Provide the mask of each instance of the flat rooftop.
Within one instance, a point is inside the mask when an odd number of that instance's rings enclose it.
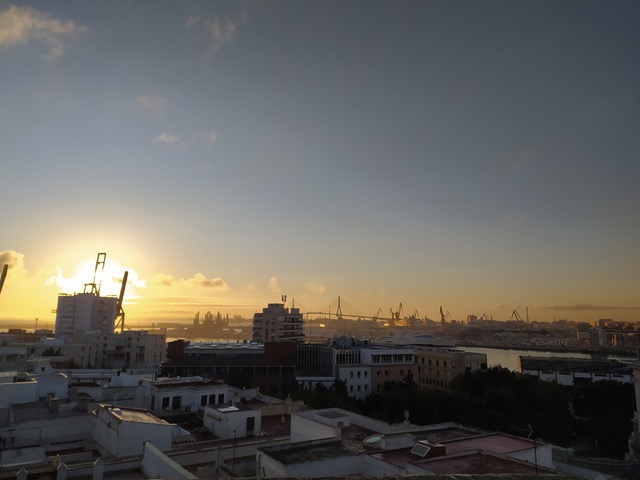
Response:
[[[505,454],[528,449],[534,448],[534,441],[527,439],[508,435],[501,433],[493,433],[482,435],[443,442],[446,446],[446,450],[448,455],[478,450],[488,451],[498,454]]]
[[[415,464],[427,470],[436,474],[460,474],[464,475],[473,474],[526,474],[535,475],[540,468],[528,463],[483,452],[474,452],[461,455],[450,455],[417,461]]]
[[[114,407],[110,405],[102,404],[99,406],[116,418],[122,421],[141,423],[161,424],[168,425],[168,423],[164,420],[160,419],[146,410],[126,408],[122,407]]]

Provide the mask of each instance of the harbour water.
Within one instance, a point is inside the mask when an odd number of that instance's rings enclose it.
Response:
[[[565,352],[528,350],[506,349],[475,347],[458,347],[459,349],[470,352],[486,354],[488,367],[501,366],[512,371],[519,371],[519,356],[543,357],[556,358],[581,358],[588,359],[593,357],[589,354],[577,352]],[[614,358],[620,360],[629,361],[629,357],[625,359],[609,356],[605,358]]]

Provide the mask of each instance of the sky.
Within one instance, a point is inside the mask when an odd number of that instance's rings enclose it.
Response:
[[[640,320],[640,2],[623,0],[511,1],[310,0],[232,1],[63,1],[0,2],[0,264],[10,265],[0,297],[0,322],[16,319],[54,323],[57,294],[80,292],[93,278],[98,252],[106,253],[100,293],[118,295],[123,271],[129,271],[125,308],[128,322],[191,321],[198,310],[248,316],[287,295],[287,303],[307,312],[335,312],[340,296],[342,313],[367,316],[395,311],[439,320],[439,308],[461,321],[471,314],[509,320],[514,311],[533,320]]]

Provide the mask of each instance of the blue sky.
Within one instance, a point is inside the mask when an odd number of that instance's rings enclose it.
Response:
[[[0,7],[0,199],[4,212],[0,236],[0,255],[12,268],[0,301],[0,318],[50,317],[57,294],[97,252],[107,252],[107,261],[133,272],[129,308],[138,319],[191,319],[198,309],[249,314],[286,293],[304,310],[334,310],[340,294],[344,313],[367,315],[403,304],[406,311],[437,319],[440,305],[456,319],[486,313],[506,320],[516,308],[537,320],[612,318],[638,321],[640,270],[640,162],[638,158],[640,114],[640,4],[632,1],[477,1],[250,1],[218,2],[180,1],[4,2]]]

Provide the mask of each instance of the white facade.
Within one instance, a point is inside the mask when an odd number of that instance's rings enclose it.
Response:
[[[144,448],[144,443],[148,441],[161,451],[168,451],[171,447],[172,439],[176,431],[176,426],[159,419],[144,410],[114,407],[110,405],[101,404],[94,414],[94,438],[110,455],[118,457],[133,455],[142,455]]]
[[[240,403],[226,406],[205,406],[204,411],[203,426],[217,437],[224,439],[229,439],[242,438],[255,435],[261,431],[261,411],[246,408]]]
[[[71,338],[78,332],[96,331],[107,334],[113,333],[117,314],[117,297],[102,297],[92,293],[80,293],[73,295],[59,294],[56,313],[55,334],[56,338]]]
[[[286,308],[284,304],[272,303],[260,313],[255,313],[253,319],[253,341],[262,343],[267,342],[288,341],[299,342],[304,340],[304,333],[303,329],[304,323],[303,317],[298,308]]]
[[[149,402],[147,409],[157,415],[165,415],[170,413],[196,411],[201,407],[212,404],[223,404],[231,401],[233,394],[238,391],[225,384],[212,383],[203,381],[202,377],[185,377],[181,378],[161,378],[154,382],[146,382],[145,387],[148,392]]]
[[[339,379],[345,381],[348,395],[357,399],[365,399],[371,392],[371,368],[364,365],[346,365],[342,366],[340,364],[337,368],[337,375]]]
[[[4,372],[0,377],[0,408],[6,408],[12,404],[20,404],[36,402],[43,398],[67,399],[68,379],[66,375],[62,373],[55,373],[48,369],[45,373],[33,375],[26,373]]]

